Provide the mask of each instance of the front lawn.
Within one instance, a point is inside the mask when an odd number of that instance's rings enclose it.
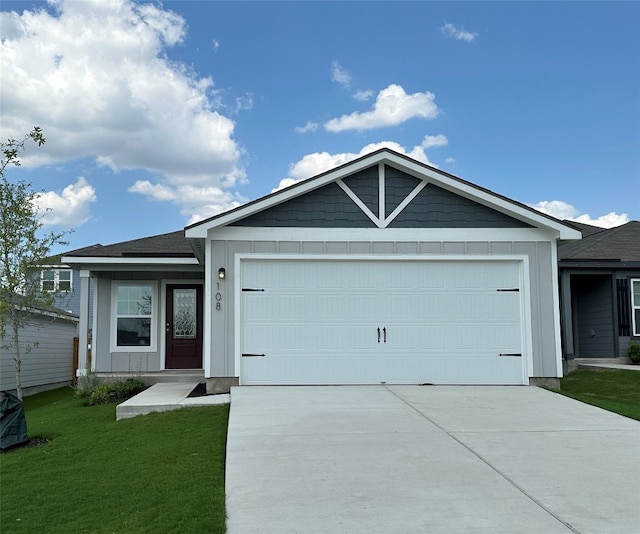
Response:
[[[24,398],[29,438],[50,438],[47,444],[14,450],[0,455],[0,528],[3,533],[132,533],[153,532],[224,533],[225,529],[224,469],[228,405],[186,409],[137,417],[115,422],[115,404],[88,407],[75,397],[72,389],[66,388]]]
[[[588,403],[633,419],[640,420],[640,370],[602,369],[579,369],[570,373],[560,381],[561,385],[560,393],[578,400]]]

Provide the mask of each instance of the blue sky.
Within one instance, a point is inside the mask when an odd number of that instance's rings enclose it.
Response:
[[[42,126],[48,142],[41,149],[31,145],[22,155],[23,167],[9,171],[10,179],[26,179],[43,192],[39,205],[50,210],[43,220],[51,230],[73,229],[66,251],[96,243],[106,244],[173,231],[364,154],[384,144],[455,175],[556,216],[609,227],[640,217],[640,2],[228,2],[186,1],[153,2],[60,0],[55,2],[1,2],[0,138],[21,137],[34,125]]]

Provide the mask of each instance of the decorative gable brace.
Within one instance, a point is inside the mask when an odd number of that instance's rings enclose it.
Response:
[[[386,215],[386,167],[383,163],[379,163],[377,167],[378,171],[378,210],[375,214],[342,179],[338,179],[336,182],[351,199],[369,218],[379,228],[386,228],[426,186],[428,182],[425,180],[420,180],[411,191],[392,212],[389,216]]]

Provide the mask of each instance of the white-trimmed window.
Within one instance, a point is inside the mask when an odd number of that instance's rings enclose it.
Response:
[[[157,284],[153,282],[113,282],[112,289],[112,314],[111,337],[111,350],[115,352],[148,352],[156,350],[157,296]]]
[[[46,269],[41,271],[41,289],[44,291],[56,292],[61,291],[67,292],[72,290],[72,270],[67,268],[55,268],[53,269]]]
[[[632,312],[633,336],[640,336],[640,279],[630,279],[631,289],[631,298]]]

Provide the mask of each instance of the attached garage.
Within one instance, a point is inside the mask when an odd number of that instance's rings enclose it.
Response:
[[[562,376],[557,277],[557,240],[580,238],[578,231],[526,206],[385,148],[305,181],[186,228],[185,233],[205,268],[204,309],[204,369],[209,391],[223,391],[234,385],[389,384],[525,384]]]
[[[102,247],[86,247],[63,259],[80,270],[85,296],[90,275],[95,278],[95,316],[93,332],[94,371],[114,372],[202,370],[209,393],[228,392],[233,385],[446,384],[511,384],[552,383],[563,374],[558,286],[558,240],[581,239],[579,231],[530,207],[385,148],[173,233]],[[124,322],[118,312],[122,288],[146,296],[133,301],[133,310],[146,309],[144,316],[124,317],[143,327],[133,343],[115,336]],[[89,344],[88,297],[81,312],[80,345]]]
[[[241,257],[239,282],[240,326],[239,361],[241,385],[287,384],[522,384],[527,382],[526,362],[522,270],[524,262],[511,259],[449,259],[445,261],[420,258],[371,259],[366,257],[337,259],[324,257],[276,259]]]

